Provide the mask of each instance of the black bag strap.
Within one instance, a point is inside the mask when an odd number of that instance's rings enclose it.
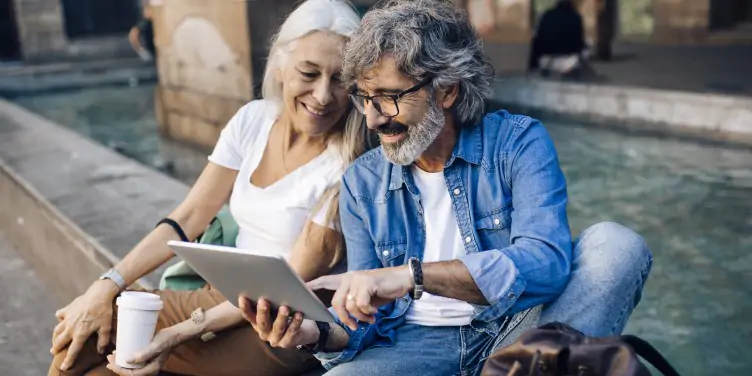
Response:
[[[632,347],[638,355],[650,363],[661,373],[666,376],[680,376],[678,372],[671,365],[650,343],[634,335],[621,335],[620,339]]]

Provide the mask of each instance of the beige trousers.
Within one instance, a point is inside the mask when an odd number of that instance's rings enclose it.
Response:
[[[162,369],[170,374],[204,376],[265,375],[298,375],[312,369],[320,368],[320,363],[310,355],[302,351],[273,348],[259,338],[257,334],[246,321],[239,325],[217,333],[215,338],[207,342],[198,339],[192,340],[174,349]],[[225,301],[224,296],[208,287],[197,291],[178,291],[166,290],[153,292],[160,295],[164,303],[164,307],[160,314],[157,325],[157,330],[168,327],[189,319],[193,311],[200,307],[207,310]],[[59,367],[68,351],[63,351],[53,359],[48,375],[53,376],[111,376],[115,375],[104,366],[108,363],[105,356],[115,350],[112,344],[102,356],[96,352],[96,334],[89,338],[74,364],[67,372],[60,371]],[[115,343],[115,331],[110,342]],[[115,319],[118,312],[115,307]],[[116,321],[112,327],[116,329]]]

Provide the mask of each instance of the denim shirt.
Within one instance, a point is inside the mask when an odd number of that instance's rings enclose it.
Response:
[[[489,305],[477,307],[471,325],[480,330],[498,333],[501,320],[528,308],[551,301],[562,292],[569,278],[572,250],[571,236],[566,213],[567,199],[566,184],[553,143],[541,123],[531,118],[500,111],[485,116],[481,124],[461,129],[453,153],[445,165],[444,178],[467,254],[461,258]],[[410,257],[423,258],[425,242],[425,226],[419,193],[409,168],[393,164],[386,159],[380,147],[361,156],[344,174],[340,197],[341,224],[346,243],[349,272],[404,265]],[[363,349],[373,346],[391,346],[395,340],[395,330],[405,322],[405,315],[412,298],[406,296],[378,309],[375,324],[359,322],[355,332],[338,322],[350,335],[347,347],[341,352],[316,355],[327,369],[351,360]]]

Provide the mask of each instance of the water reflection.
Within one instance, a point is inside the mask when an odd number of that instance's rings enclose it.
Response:
[[[627,329],[651,341],[672,360],[684,375],[752,375],[752,359],[746,358],[746,349],[752,341],[752,173],[752,151],[631,135],[595,127],[562,122],[555,119],[543,119],[556,143],[569,186],[570,200],[569,211],[573,232],[577,233],[594,223],[608,220],[620,222],[640,232],[654,251],[655,263],[642,300]],[[206,153],[159,139],[153,115],[153,92],[151,87],[94,89],[73,93],[21,98],[16,101],[44,116],[69,127],[148,165],[157,167],[190,184],[204,165]]]
[[[41,95],[17,98],[15,102],[45,117],[70,128],[120,153],[168,174],[188,184],[192,184],[205,165],[208,151],[200,150],[160,138],[154,116],[154,86],[148,85],[138,87],[100,88],[88,89],[60,94]]]

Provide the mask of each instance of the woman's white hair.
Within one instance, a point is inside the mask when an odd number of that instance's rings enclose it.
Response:
[[[273,38],[262,84],[262,94],[265,99],[282,101],[282,83],[275,78],[274,71],[281,68],[285,63],[290,53],[299,39],[315,31],[326,31],[349,38],[354,35],[360,24],[360,18],[350,2],[341,0],[305,0],[294,11],[290,13]]]
[[[266,66],[262,84],[262,95],[264,99],[278,102],[282,102],[282,82],[278,81],[275,71],[283,67],[299,39],[312,33],[320,31],[332,33],[350,39],[356,32],[360,24],[360,19],[354,7],[348,0],[306,0],[299,5],[286,19],[272,40],[269,56]],[[349,164],[366,151],[370,146],[365,119],[352,105],[347,115],[342,131],[331,135],[329,142],[339,150],[346,164]],[[326,217],[328,223],[332,223],[339,230],[338,200],[339,194],[339,186],[337,185],[326,192],[318,204],[314,206],[314,211],[321,210],[325,203],[329,203]],[[344,246],[337,250],[338,255],[333,262],[338,262],[344,254]]]

